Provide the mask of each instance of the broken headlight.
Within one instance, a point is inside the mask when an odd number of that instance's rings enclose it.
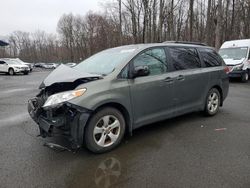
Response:
[[[55,94],[50,96],[47,100],[43,106],[43,107],[47,107],[59,104],[63,102],[68,101],[74,98],[82,96],[86,91],[88,89],[84,88],[82,89],[80,89],[68,91]]]

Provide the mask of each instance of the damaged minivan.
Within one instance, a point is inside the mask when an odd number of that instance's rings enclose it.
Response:
[[[123,46],[105,50],[94,55],[80,63],[76,66],[71,68],[62,64],[45,78],[40,87],[40,92],[36,97],[29,100],[28,105],[28,110],[30,115],[39,126],[41,137],[51,137],[58,134],[67,137],[74,148],[79,148],[84,145],[91,151],[95,153],[101,153],[109,151],[119,145],[126,133],[131,134],[133,130],[142,126],[184,114],[196,111],[204,111],[205,115],[212,116],[216,114],[228,94],[229,83],[227,74],[228,70],[223,61],[213,48],[206,46],[197,44],[173,43],[163,43],[159,44],[144,44]]]

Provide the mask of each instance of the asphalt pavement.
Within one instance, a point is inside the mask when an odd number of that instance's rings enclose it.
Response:
[[[38,127],[27,114],[27,100],[37,94],[39,84],[50,72],[34,72],[26,76],[22,75],[10,76],[0,74],[0,187],[7,188],[22,187],[26,188],[41,187],[49,188],[80,187],[88,188],[97,187],[107,188],[112,187],[144,187],[177,187],[204,188],[208,187],[215,188],[246,188],[250,187],[250,82],[244,84],[237,81],[231,82],[229,95],[219,113],[214,117],[205,117],[200,113],[194,113],[150,125],[136,130],[132,137],[126,137],[120,147],[106,154],[96,155],[89,152],[84,148],[76,153],[66,151],[62,152],[52,150],[42,145],[46,141],[38,136]]]

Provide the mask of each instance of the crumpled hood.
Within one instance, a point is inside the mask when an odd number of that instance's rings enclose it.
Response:
[[[227,65],[238,65],[244,62],[245,58],[243,58],[239,60],[229,59],[224,59],[224,61],[226,64]]]
[[[83,78],[100,78],[101,76],[99,75],[91,74],[79,71],[73,68],[71,68],[65,65],[62,64],[59,66],[46,77],[43,82],[40,86],[39,88],[41,88],[49,86],[55,83],[69,82],[73,82],[78,79]]]

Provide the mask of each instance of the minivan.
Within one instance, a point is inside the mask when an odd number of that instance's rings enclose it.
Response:
[[[40,86],[40,92],[36,97],[29,100],[28,105],[28,110],[30,115],[39,126],[41,137],[53,136],[58,134],[68,138],[73,148],[79,148],[84,145],[91,151],[95,153],[102,153],[110,150],[118,146],[126,133],[131,134],[133,130],[145,125],[171,118],[192,112],[199,111],[203,111],[206,115],[211,116],[215,115],[227,96],[229,87],[228,69],[225,65],[222,59],[213,48],[204,45],[179,43],[163,43],[130,45],[113,48],[102,51],[88,58],[74,67],[71,68],[62,64],[44,79]]]
[[[250,47],[250,39],[246,39],[242,40],[238,40],[228,41],[224,42],[219,51],[219,53],[224,60],[226,64],[229,68],[230,69],[229,76],[230,78],[234,78],[236,77],[241,78],[242,83],[243,82],[247,82],[249,80],[250,70],[250,55],[249,51]]]

